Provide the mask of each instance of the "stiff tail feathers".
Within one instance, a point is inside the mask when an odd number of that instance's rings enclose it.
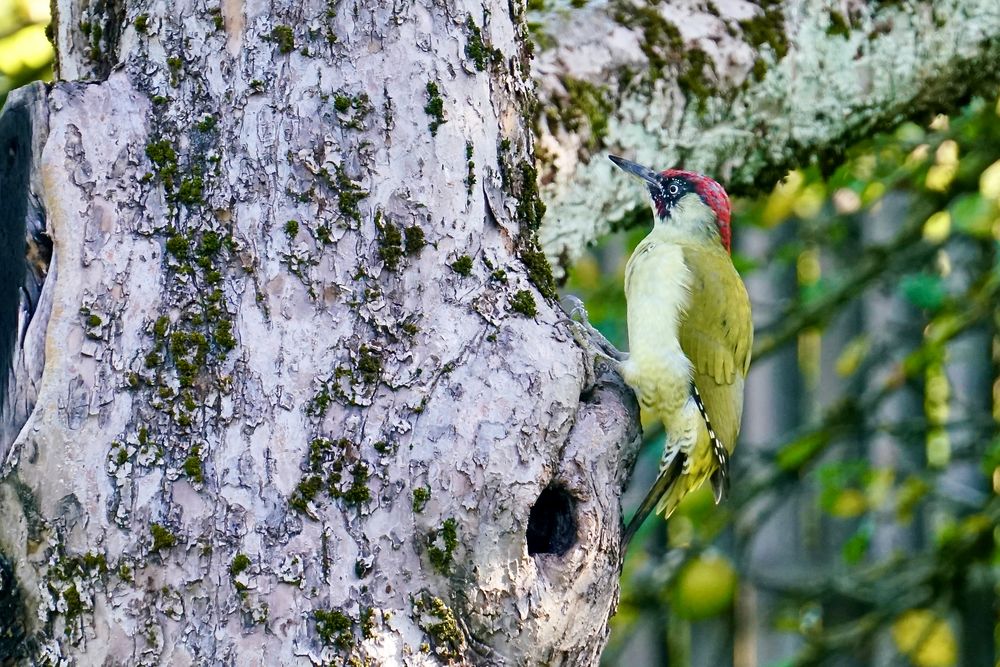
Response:
[[[653,511],[667,518],[674,512],[681,501],[693,488],[687,484],[680,484],[687,456],[679,452],[660,473],[630,521],[623,535],[623,553],[632,538],[644,521]],[[692,395],[707,428],[712,454],[717,464],[710,477],[716,504],[720,503],[728,497],[730,487],[729,464],[729,453],[715,432],[697,387],[692,382]],[[694,487],[700,486],[700,480]]]
[[[683,472],[685,455],[678,453],[668,465],[661,470],[655,482],[648,492],[627,526],[622,538],[623,552],[641,525],[654,509],[659,513],[662,509],[658,506],[670,495],[670,491],[677,488],[677,483]]]
[[[729,456],[728,451],[716,435],[708,414],[696,385],[692,383],[692,395],[705,423],[709,437],[713,455],[716,460],[717,466],[711,477],[711,481],[716,505],[727,499],[730,487],[729,464]]]

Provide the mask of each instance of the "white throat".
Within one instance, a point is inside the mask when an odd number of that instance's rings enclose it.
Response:
[[[650,234],[669,242],[692,244],[693,243],[719,243],[719,234],[714,211],[704,203],[698,195],[692,193],[681,198],[670,212],[669,217],[661,219],[657,216],[654,208],[654,227]]]

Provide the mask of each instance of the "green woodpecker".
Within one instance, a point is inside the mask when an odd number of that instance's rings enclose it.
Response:
[[[609,157],[619,168],[643,181],[650,195],[654,216],[653,228],[631,254],[625,272],[629,353],[611,352],[624,381],[634,390],[643,408],[656,414],[663,423],[666,441],[659,476],[627,528],[623,540],[625,545],[652,510],[669,517],[685,495],[711,478],[717,504],[726,496],[729,483],[728,460],[738,435],[743,407],[744,382],[749,366],[753,334],[749,296],[730,258],[730,202],[722,186],[710,178],[693,172],[670,169],[658,172],[613,155]]]

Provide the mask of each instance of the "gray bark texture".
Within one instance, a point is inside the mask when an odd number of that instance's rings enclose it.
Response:
[[[523,20],[501,2],[431,3],[300,3],[275,7],[187,3],[147,7],[60,4],[56,23],[60,77],[96,81],[36,86],[13,95],[4,119],[30,119],[33,145],[20,192],[39,205],[53,250],[38,307],[22,308],[0,447],[0,549],[14,565],[29,657],[52,664],[277,664],[594,663],[601,652],[617,596],[621,494],[637,435],[633,403],[614,378],[596,383],[551,303],[552,283],[533,285],[518,255],[540,257],[534,235],[539,213],[525,109],[530,101]],[[526,537],[531,509],[547,487],[536,514],[531,555]]]
[[[808,12],[817,3],[713,3],[720,25],[677,14],[682,42],[649,43],[669,3],[648,7],[596,2],[579,12],[553,11],[560,39],[529,67],[526,13],[517,0],[338,1],[244,5],[234,0],[143,4],[60,0],[53,5],[58,83],[13,93],[0,120],[7,209],[0,218],[4,285],[0,285],[0,376],[5,378],[0,428],[0,610],[17,609],[0,623],[0,659],[56,664],[597,664],[618,595],[622,493],[634,460],[638,431],[635,402],[616,376],[592,365],[568,334],[542,254],[572,256],[633,200],[581,146],[616,145],[640,160],[670,163],[683,145],[690,166],[719,167],[722,154],[736,156],[723,173],[744,184],[813,148],[891,120],[926,99],[917,79],[935,80],[995,51],[998,18],[971,1],[940,18],[955,37],[924,64],[911,58],[887,80],[852,69],[830,75],[862,82],[849,100],[820,111],[773,104],[791,74],[831,54],[798,46],[825,26]],[[920,42],[930,9],[907,5],[869,11],[848,3],[848,40]],[[615,104],[598,144],[589,119],[573,126],[550,120],[559,84],[611,79]],[[735,78],[657,60],[703,39],[719,43],[710,59],[734,57]],[[724,29],[759,16],[774,24],[768,38],[751,44]],[[711,79],[703,125],[692,121],[695,82]],[[656,107],[685,110],[667,123],[649,116]],[[861,93],[871,93],[871,113],[855,123]],[[748,130],[724,106],[763,120]],[[698,137],[724,135],[734,141],[699,144]],[[743,85],[759,58],[761,81]],[[539,181],[551,209],[543,224]],[[883,30],[880,11],[899,18]]]

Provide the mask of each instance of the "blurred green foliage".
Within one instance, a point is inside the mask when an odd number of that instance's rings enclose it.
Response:
[[[50,80],[52,76],[53,49],[45,33],[49,18],[49,4],[42,0],[0,0],[0,104],[9,91],[35,80]]]
[[[794,351],[803,410],[797,427],[771,441],[736,448],[733,500],[716,509],[706,488],[691,496],[669,522],[651,518],[634,541],[624,568],[622,599],[604,664],[619,665],[633,635],[657,624],[668,664],[742,664],[736,642],[723,663],[706,660],[690,637],[700,624],[723,624],[729,637],[746,633],[745,615],[729,603],[717,607],[715,619],[702,620],[705,599],[719,599],[718,587],[732,565],[738,578],[736,597],[766,585],[749,567],[754,530],[790,497],[809,504],[795,509],[798,526],[788,526],[788,552],[803,553],[795,538],[834,542],[808,581],[782,587],[764,625],[770,632],[794,634],[796,648],[781,665],[872,665],[877,638],[889,639],[902,666],[998,664],[1000,565],[996,526],[1000,517],[1000,293],[1000,99],[975,99],[952,117],[938,117],[925,125],[909,122],[852,148],[843,164],[828,175],[811,166],[792,173],[768,195],[734,201],[736,263],[745,279],[771,280],[786,297],[757,322],[754,365],[783,350]],[[641,208],[617,224],[625,229],[604,239],[572,268],[565,290],[584,299],[591,320],[618,348],[627,349],[622,287],[625,262],[652,220],[648,208]],[[876,330],[865,325],[862,306],[874,297],[909,313],[907,319]],[[644,414],[645,444],[636,470],[655,468],[663,440],[654,416]],[[872,543],[888,526],[912,536],[910,547],[874,554]],[[876,417],[881,406],[901,395],[916,396],[913,413],[888,422]],[[897,456],[876,462],[869,456],[874,438],[888,438]],[[746,246],[739,241],[752,231],[775,242]],[[993,601],[991,607],[969,608],[969,599]],[[842,324],[836,336],[828,330],[834,321]],[[696,579],[684,576],[698,562]],[[880,235],[865,227],[877,222]]]

